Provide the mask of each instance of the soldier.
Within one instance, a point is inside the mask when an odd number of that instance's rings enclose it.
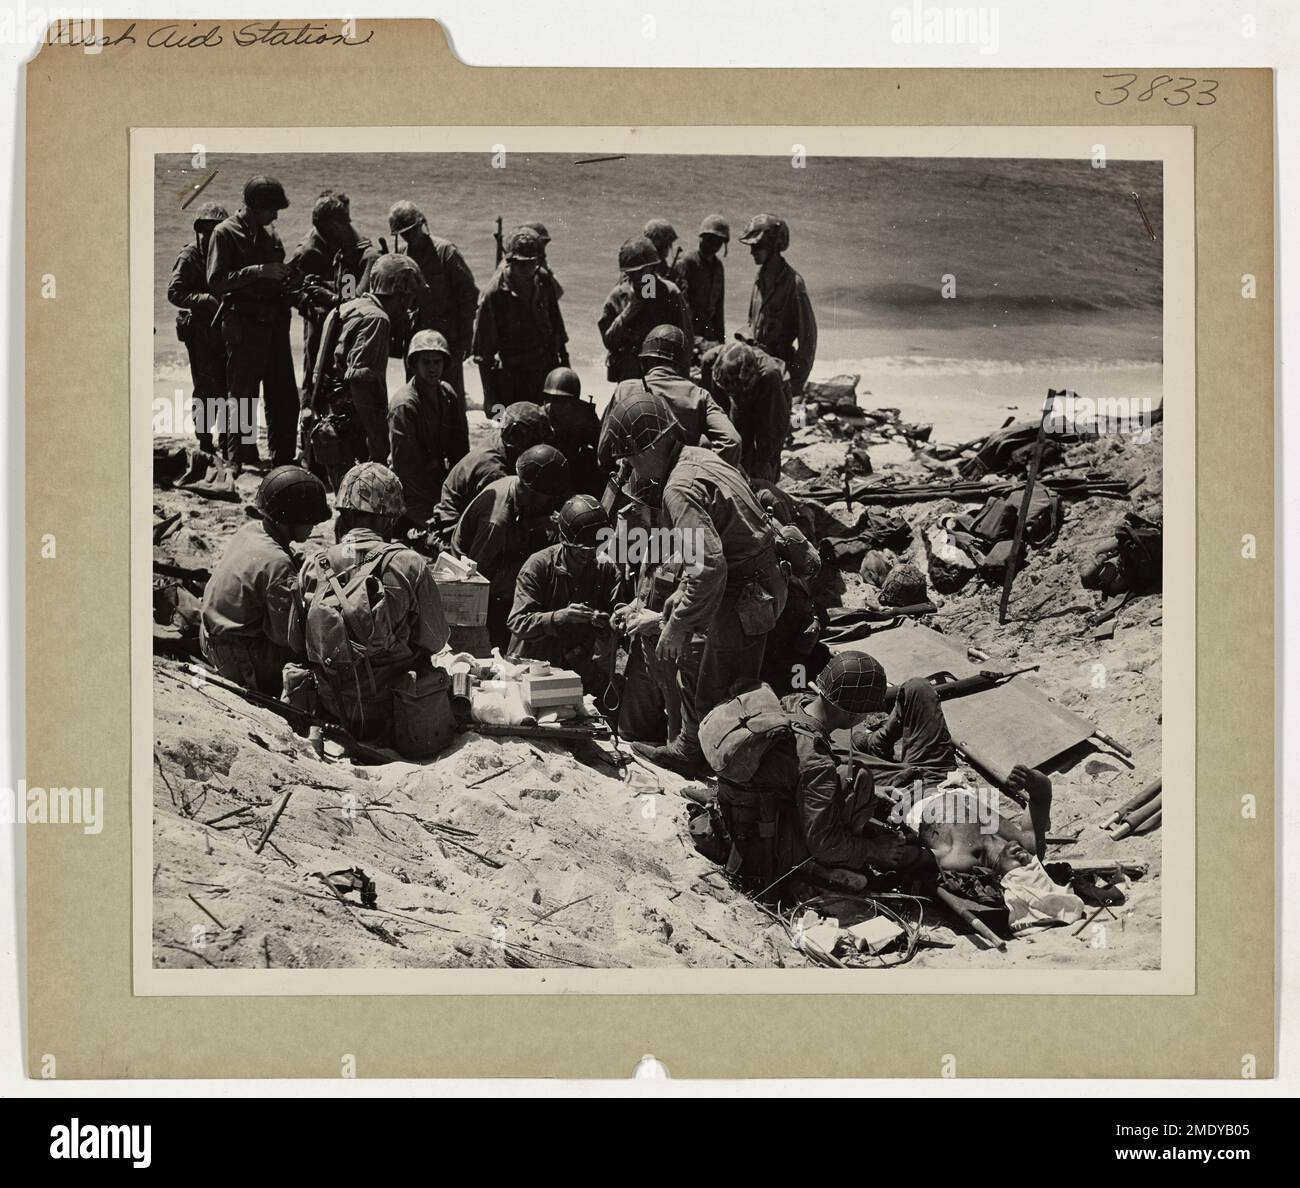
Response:
[[[639,357],[643,377],[621,381],[616,389],[605,412],[598,449],[600,467],[607,472],[614,470],[615,437],[609,432],[614,410],[624,403],[635,400],[647,390],[667,399],[682,429],[682,439],[692,446],[699,445],[715,451],[727,462],[737,466],[741,459],[741,437],[721,407],[708,391],[696,385],[685,376],[685,341],[681,330],[675,324],[655,326],[642,342]]]
[[[324,464],[334,485],[358,461],[387,462],[389,453],[387,370],[392,322],[404,319],[423,282],[417,266],[405,255],[381,256],[372,268],[367,292],[345,303],[329,316],[338,326],[327,325],[323,332],[323,351],[317,367],[325,370],[317,385],[317,401],[303,409],[304,436],[310,441],[313,458]]]
[[[293,464],[271,471],[260,483],[255,500],[255,518],[237,530],[204,589],[199,640],[206,659],[221,676],[274,698],[280,696],[282,666],[292,658],[289,635],[291,608],[298,589],[299,562],[290,545],[305,543],[315,526],[331,518],[324,487],[318,478]]]
[[[237,475],[244,464],[261,465],[257,449],[257,403],[260,391],[264,399],[270,461],[273,468],[294,462],[298,396],[290,339],[291,308],[285,285],[287,273],[284,248],[272,225],[289,202],[281,184],[274,178],[258,175],[246,182],[241,210],[212,231],[207,260],[208,289],[222,301],[221,331],[226,353],[227,419],[218,445]]]
[[[296,296],[296,306],[303,320],[303,393],[308,393],[324,321],[331,309],[355,297],[362,292],[378,253],[371,241],[359,235],[351,223],[349,198],[345,194],[324,190],[313,206],[312,228],[289,262],[290,286]]]
[[[706,353],[702,361],[703,380],[725,405],[742,441],[740,466],[752,480],[778,481],[780,475],[781,454],[789,432],[792,402],[786,366],[766,352],[742,342],[719,344]]]
[[[778,620],[786,601],[786,581],[776,553],[776,533],[743,474],[712,451],[685,444],[680,425],[669,402],[656,392],[644,392],[612,409],[607,424],[613,458],[625,460],[640,481],[661,494],[661,527],[685,561],[678,586],[666,605],[656,655],[679,665],[682,723],[677,737],[663,747],[634,744],[637,750],[652,761],[686,775],[693,776],[703,763],[698,738],[700,718],[724,699],[735,682],[756,679],[762,665],[767,634]],[[698,650],[698,668],[690,679],[689,651]]]
[[[801,393],[812,368],[816,353],[817,333],[816,322],[803,279],[785,260],[782,254],[789,246],[789,230],[785,221],[771,214],[759,214],[747,223],[740,241],[750,247],[752,257],[758,268],[750,301],[748,326],[742,337],[783,362],[788,369],[792,395]]]
[[[550,423],[555,443],[567,458],[574,487],[578,492],[598,496],[604,490],[605,476],[598,462],[596,450],[600,431],[600,419],[592,402],[581,398],[581,377],[570,367],[555,368],[547,377],[543,391],[547,418]]]
[[[429,657],[444,649],[450,634],[427,560],[391,538],[403,511],[402,488],[396,474],[376,462],[364,462],[347,471],[338,489],[337,544],[310,558],[301,569],[301,595],[294,599],[288,638],[294,653],[308,658],[321,706],[356,738],[367,741],[383,741],[392,727],[394,687],[410,672],[429,672]],[[346,651],[349,663],[339,664],[338,652]],[[346,607],[338,601],[340,593],[350,601]]]
[[[676,282],[674,278],[676,259],[670,255],[678,237],[674,227],[667,220],[656,218],[647,222],[642,233],[654,246],[659,257],[660,263],[657,269],[658,274],[664,278]]]
[[[551,238],[547,226],[539,221],[532,221],[521,224],[521,227],[534,231],[542,242],[543,251],[539,265],[539,275],[544,274],[549,277],[552,286],[557,300],[562,299],[565,291],[550,267],[547,252]]]
[[[580,673],[586,693],[599,696],[607,685],[612,637],[609,617],[615,606],[621,579],[620,570],[599,547],[611,525],[608,517],[595,498],[582,494],[571,497],[558,512],[559,542],[534,553],[520,569],[508,624],[511,631],[510,656],[543,661]]]
[[[215,227],[229,217],[226,209],[217,203],[205,203],[194,218],[195,241],[183,247],[174,265],[167,293],[169,302],[181,310],[176,319],[177,337],[186,346],[193,386],[191,408],[199,449],[211,455],[214,449],[212,432],[218,411],[224,409],[226,394],[226,355],[220,327],[220,300],[208,289],[207,260],[211,235]]]
[[[724,322],[725,277],[720,251],[724,253],[730,237],[729,225],[723,217],[715,214],[705,218],[700,227],[698,248],[687,253],[677,266],[676,273],[690,311],[694,336],[700,344],[722,343],[725,339]]]
[[[493,481],[513,474],[519,457],[532,446],[548,443],[551,439],[551,428],[543,409],[533,402],[520,401],[511,405],[501,413],[499,430],[491,435],[483,445],[470,451],[453,466],[443,484],[441,497],[433,513],[432,527],[447,541],[473,498]]]
[[[451,384],[463,402],[465,394],[463,362],[470,352],[479,294],[473,274],[456,246],[449,241],[429,233],[425,214],[409,200],[400,200],[389,210],[388,221],[397,246],[405,239],[405,253],[418,264],[427,286],[422,290],[411,321],[411,331],[432,330],[442,334],[451,351],[451,359],[443,378]]]
[[[550,273],[539,269],[545,248],[536,232],[526,227],[512,230],[505,245],[505,259],[484,291],[474,324],[472,351],[484,384],[484,411],[491,415],[495,407],[506,407],[519,400],[537,401],[548,373],[556,366],[568,366],[567,336]]]
[[[405,360],[412,371],[412,379],[398,391],[388,410],[392,469],[401,480],[407,518],[420,527],[428,524],[449,471],[468,451],[468,428],[463,401],[445,377],[454,356],[444,337],[434,330],[420,330],[412,337]]]
[[[551,515],[570,492],[566,460],[561,453],[551,445],[537,445],[524,452],[518,460],[515,475],[495,480],[477,494],[466,509],[452,536],[452,545],[459,554],[473,559],[490,584],[487,628],[493,645],[505,650],[509,642],[508,617],[514,601],[518,573],[526,560],[551,541]]]
[[[607,351],[607,378],[614,382],[640,378],[641,372],[638,356],[642,344],[651,330],[663,323],[682,327],[685,342],[684,359],[689,359],[693,340],[688,309],[678,287],[659,273],[664,263],[649,238],[641,237],[625,242],[620,249],[618,261],[622,277],[607,299],[597,324]]]

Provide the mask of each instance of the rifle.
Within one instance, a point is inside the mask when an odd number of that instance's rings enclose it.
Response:
[[[495,263],[499,267],[505,255],[503,233],[503,220],[502,216],[498,215],[495,221],[495,230],[494,234],[495,246]]]
[[[1038,664],[1010,671],[982,670],[974,675],[959,679],[945,671],[932,674],[926,678],[935,690],[941,702],[994,688],[1019,675],[1038,670]],[[885,705],[892,705],[898,696],[898,686],[887,689],[885,696]]]
[[[225,679],[198,664],[188,663],[182,666],[185,671],[205,682],[232,693],[279,716],[297,730],[308,730],[312,727],[319,727],[324,737],[331,739],[361,758],[373,763],[388,763],[393,761],[392,754],[358,741],[343,727],[274,698]]]
[[[1016,522],[1011,551],[1005,571],[999,607],[999,624],[1005,624],[1009,601],[1017,567],[1024,545],[1024,535],[1034,487],[1037,479],[1047,432],[1047,427],[1056,395],[1066,396],[1066,392],[1050,389],[1045,402],[1028,468],[1025,486]]]
[[[196,583],[204,586],[210,578],[210,571],[203,569],[193,569],[182,566],[155,560],[153,564],[153,574],[160,576],[174,578],[187,583]]]

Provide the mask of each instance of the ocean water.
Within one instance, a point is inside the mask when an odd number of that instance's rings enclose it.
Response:
[[[493,169],[486,154],[370,154],[210,155],[206,166],[220,171],[200,199],[238,208],[243,181],[253,173],[268,172],[283,181],[292,203],[277,228],[289,252],[307,233],[313,199],[326,187],[350,195],[355,226],[370,238],[387,237],[386,212],[395,200],[408,197],[423,207],[433,231],[457,243],[482,287],[494,268],[494,218],[503,216],[506,228],[530,219],[544,220],[553,236],[549,259],[565,290],[563,305],[575,366],[597,379],[603,354],[595,319],[617,276],[617,247],[652,217],[667,217],[690,249],[701,217],[718,211],[731,221],[734,242],[727,258],[727,331],[743,324],[754,269],[747,250],[735,240],[748,216],[764,210],[780,214],[792,227],[788,258],[805,279],[820,325],[817,377],[847,370],[899,375],[1042,371],[1158,367],[1161,360],[1161,247],[1148,236],[1130,193],[1137,192],[1158,237],[1163,223],[1160,162],[1114,162],[1095,170],[1088,160],[817,158],[795,171],[787,158],[634,155],[584,166],[568,154],[512,155],[506,169]],[[192,210],[179,210],[180,194],[201,175],[184,156],[159,156],[155,164],[155,356],[161,372],[173,373],[183,358],[164,291],[176,252],[191,236]],[[956,299],[940,296],[944,276],[955,277]]]

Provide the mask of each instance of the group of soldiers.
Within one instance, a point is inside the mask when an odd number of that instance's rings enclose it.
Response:
[[[818,635],[810,588],[821,562],[776,481],[792,408],[815,358],[816,324],[803,281],[784,259],[789,228],[773,214],[753,217],[740,237],[758,266],[746,328],[726,341],[723,322],[725,219],[705,218],[696,250],[674,259],[675,230],[657,219],[618,250],[620,277],[598,318],[614,393],[601,417],[568,364],[560,285],[549,268],[546,227],[529,223],[503,237],[501,262],[481,295],[456,246],[430,233],[422,211],[404,200],[388,216],[397,251],[379,251],[352,228],[346,196],[326,192],[314,204],[312,232],[289,262],[270,224],[289,201],[277,180],[259,176],[249,181],[239,213],[203,208],[168,295],[186,310],[196,403],[222,392],[229,405],[265,400],[270,467],[256,494],[256,518],[239,530],[212,575],[203,599],[201,643],[208,661],[225,677],[334,718],[360,740],[392,742],[393,689],[410,674],[425,671],[450,638],[430,563],[444,549],[474,561],[489,582],[488,633],[502,653],[575,669],[623,738],[652,762],[690,777],[705,773],[700,721],[737,690],[765,678],[789,690],[791,671],[808,661]],[[807,851],[899,868],[920,859],[895,836],[863,844],[861,779],[842,774],[832,754],[830,730],[885,708],[883,670],[865,653],[840,653],[816,673],[815,691],[795,695],[806,727],[788,777],[800,806],[793,835]],[[946,769],[955,761],[936,695],[923,681],[897,700],[877,756],[890,771]],[[483,445],[470,450],[462,368],[467,359],[479,367],[495,427]],[[219,451],[231,467],[260,464],[246,434],[229,427],[214,440],[202,422],[199,449]],[[304,560],[296,550],[331,513],[326,489],[334,491],[336,545]],[[303,315],[305,375],[296,385],[289,346],[290,307]],[[632,532],[674,545],[632,558],[610,546]],[[391,399],[385,381],[389,356],[404,358],[408,381]]]

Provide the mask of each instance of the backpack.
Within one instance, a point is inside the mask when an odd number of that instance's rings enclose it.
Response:
[[[971,522],[970,533],[990,547],[1000,541],[1013,539],[1024,491],[1022,486],[1011,490],[1006,497],[990,497]],[[1040,484],[1034,486],[1026,518],[1024,538],[1029,544],[1040,545],[1050,543],[1059,532],[1063,519],[1060,498],[1053,492]]]
[[[769,748],[781,737],[792,730],[790,718],[772,688],[765,683],[723,701],[706,715],[699,725],[699,742],[707,763],[719,777],[731,783],[743,785],[752,780]]]
[[[394,542],[375,549],[350,573],[348,563],[352,551],[349,546],[337,545],[306,561],[300,578],[305,608],[305,643],[308,660],[331,675],[346,673],[362,665],[368,670],[371,656],[393,649],[395,642],[394,624],[390,620],[381,569],[403,546]]]

